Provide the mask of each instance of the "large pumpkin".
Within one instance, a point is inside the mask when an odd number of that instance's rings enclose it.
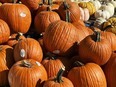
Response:
[[[44,83],[43,87],[74,87],[71,81],[67,78],[62,76],[63,72],[64,72],[65,68],[61,68],[55,77],[53,77],[48,80]]]
[[[8,77],[9,83],[11,87],[40,87],[40,85],[41,85],[43,81],[47,80],[47,73],[45,69],[42,64],[37,61],[30,59],[26,60],[19,61],[13,65],[9,72]]]
[[[13,52],[13,48],[7,45],[1,45],[0,48],[0,86],[7,86],[9,84],[8,81],[8,74],[11,67],[14,63]]]
[[[109,87],[116,87],[116,73],[115,75],[116,71],[116,67],[115,69],[116,63],[116,52],[114,53],[113,53],[110,59],[107,63],[106,66],[105,64],[103,69],[106,77],[106,78],[108,86]]]
[[[61,17],[61,19],[65,21],[66,19],[66,10],[70,11],[70,18],[71,22],[77,22],[80,18],[81,13],[80,12],[79,6],[74,2],[63,2],[60,6],[58,10],[58,12]]]
[[[104,65],[109,59],[111,55],[112,51],[111,47],[111,43],[105,38],[104,38],[100,35],[101,33],[97,31],[95,34],[96,35],[92,35],[88,36],[80,42],[79,47],[79,54],[83,62],[93,62],[98,64],[99,65]]]
[[[81,63],[80,62],[76,62],[77,66],[76,66],[69,71],[68,77],[72,82],[74,85],[74,87],[107,87],[106,79],[103,71],[100,66],[94,63],[88,63],[84,65]]]
[[[29,30],[31,22],[31,14],[29,10],[25,5],[17,3],[5,3],[1,6],[0,7],[0,18],[4,20],[9,26],[12,32],[20,32],[25,33]]]
[[[4,21],[0,19],[0,44],[7,42],[9,38],[10,34],[10,29],[7,23]]]
[[[82,31],[81,31],[78,29],[73,25],[71,23],[60,20],[58,21],[52,22],[48,27],[46,31],[45,32],[43,39],[44,45],[47,50],[58,55],[68,56],[72,54],[74,50],[74,46],[76,42],[80,42],[81,41],[83,37],[82,35]]]
[[[20,40],[16,45],[14,49],[14,57],[15,61],[18,61],[24,59],[35,59],[37,61],[41,62],[42,58],[43,58],[43,54],[42,49],[38,41],[36,41],[36,40],[31,38],[27,38],[27,39]]]

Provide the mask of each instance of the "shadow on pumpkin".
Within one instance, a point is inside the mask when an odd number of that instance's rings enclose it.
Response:
[[[43,81],[40,79],[39,79],[36,85],[36,87],[43,87],[45,81],[41,82]]]

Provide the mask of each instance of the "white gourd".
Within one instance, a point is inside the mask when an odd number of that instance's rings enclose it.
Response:
[[[101,6],[101,5],[100,1],[96,0],[91,0],[91,1],[94,5],[96,9],[96,12]]]

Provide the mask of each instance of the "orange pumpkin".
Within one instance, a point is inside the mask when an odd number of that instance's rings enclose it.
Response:
[[[71,22],[76,22],[80,19],[80,15],[81,15],[79,6],[74,2],[63,2],[60,6],[58,10],[59,16],[60,14],[61,19],[65,21],[66,19],[66,10],[70,11],[70,18]]]
[[[9,84],[8,79],[8,74],[10,69],[14,63],[13,52],[13,48],[7,45],[0,45],[0,86],[7,86]]]
[[[57,76],[55,77],[53,77],[48,80],[44,83],[43,87],[74,87],[71,81],[67,78],[62,76],[63,73],[65,69],[63,68],[61,68],[57,74]]]
[[[37,32],[37,33],[41,34],[39,33],[45,32],[45,31],[49,25],[51,23],[55,21],[60,20],[60,17],[56,12],[52,11],[51,10],[49,6],[47,11],[45,11],[39,12],[35,17],[34,21],[34,25]]]
[[[26,39],[21,40],[15,45],[14,52],[14,57],[15,61],[18,61],[24,59],[34,59],[39,62],[41,62],[43,57],[43,54],[42,49],[39,43],[39,42],[34,39],[30,38],[26,38]]]
[[[7,42],[9,38],[10,34],[10,29],[7,23],[4,21],[0,19],[0,44]]]
[[[68,78],[71,80],[74,85],[74,87],[107,87],[106,78],[103,71],[100,66],[94,63],[89,63],[85,64],[85,65],[78,61],[74,63],[76,63],[76,66],[70,70],[68,74]]]
[[[26,60],[19,61],[13,65],[9,72],[8,77],[9,83],[11,87],[40,87],[40,85],[41,85],[43,81],[47,80],[47,73],[45,69],[42,64],[37,61],[30,59]]]
[[[96,34],[90,35],[88,36],[81,41],[79,45],[79,55],[83,62],[93,62],[98,64],[99,65],[103,65],[108,61],[110,57],[112,52],[111,43],[105,38],[100,35],[101,33],[97,31],[97,32],[94,33]]]
[[[9,26],[11,30],[11,32],[17,32],[26,33],[29,29],[31,22],[31,14],[29,10],[24,4],[14,3],[5,3],[1,6],[0,7],[0,11],[1,15],[0,13],[0,18],[4,20]]]

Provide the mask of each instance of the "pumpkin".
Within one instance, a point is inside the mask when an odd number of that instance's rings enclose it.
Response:
[[[17,32],[26,33],[29,29],[31,22],[31,14],[29,10],[25,5],[17,3],[5,3],[1,6],[0,7],[0,11],[1,15],[0,13],[0,18],[4,20],[9,26],[12,32]]]
[[[39,42],[32,38],[27,38],[22,40],[21,40],[15,45],[14,52],[14,57],[15,61],[18,61],[24,59],[34,59],[39,62],[41,62],[43,57],[43,54],[42,49],[39,43]]]
[[[43,38],[43,42],[46,49],[51,52],[55,54],[64,56],[68,56],[72,55],[75,47],[76,42],[80,42],[83,38],[81,30],[77,29],[74,25],[69,22],[70,20],[70,18],[65,19],[67,20],[67,22],[65,21],[61,21],[63,20],[56,21],[51,23],[46,30],[44,35]],[[69,13],[69,11],[66,12]]]
[[[116,52],[114,52],[111,57],[109,61],[105,64],[103,68],[106,78],[108,87],[115,87],[116,86],[115,82],[116,84],[116,73],[115,75],[116,71],[115,67],[116,65]],[[110,72],[109,73],[109,71],[110,71]]]
[[[98,17],[100,18],[96,18],[96,20],[94,22],[94,26],[99,28],[102,29],[103,23],[106,22],[106,19],[102,17]]]
[[[42,63],[46,70],[48,75],[48,79],[49,78],[56,76],[60,68],[61,69],[63,67],[65,67],[62,62],[58,59],[56,59],[52,56],[51,55],[50,53],[49,56],[44,59],[43,59]]]
[[[112,33],[116,34],[116,18],[115,17],[111,17],[113,18],[109,18],[106,22],[103,23],[103,30],[109,31],[110,32],[114,32]]]
[[[108,10],[97,10],[95,13],[95,18],[97,18],[101,17],[107,20],[107,18],[108,20],[111,16]]]
[[[76,66],[69,71],[68,76],[68,77],[72,82],[74,86],[75,87],[107,87],[106,79],[103,71],[100,66],[94,63],[88,63],[84,65],[84,64],[78,61],[74,63],[76,63]]]
[[[37,33],[41,34],[39,33],[45,32],[45,31],[49,25],[51,23],[55,21],[60,20],[60,16],[55,12],[50,10],[50,8],[49,6],[47,11],[43,11],[39,13],[35,16],[34,22],[35,28],[37,32]]]
[[[107,4],[102,4],[102,7],[101,5],[100,10],[105,10],[109,11],[111,17],[112,16],[114,15],[114,6],[110,3],[105,3]]]
[[[25,39],[25,38],[22,33],[13,33],[15,34],[11,34],[7,42],[8,45],[13,47],[17,44],[19,40],[24,39]]]
[[[87,8],[89,10],[89,14],[92,15],[96,12],[96,9],[93,3],[89,1],[90,2],[80,2],[78,5],[83,8]]]
[[[45,69],[41,63],[32,59],[25,59],[27,60],[22,60],[15,63],[11,68],[9,72],[8,77],[10,87],[40,87],[40,85],[41,85],[43,81],[47,80],[47,73]]]
[[[1,19],[0,20],[0,44],[7,42],[9,38],[10,34],[10,29],[7,23]]]
[[[80,13],[81,15],[79,7],[75,2],[63,2],[59,7],[58,12],[62,20],[66,21],[66,10],[70,11],[70,22],[72,23],[73,22],[77,22],[80,18]]]
[[[111,47],[111,43],[105,38],[103,38],[100,34],[100,32],[96,31],[95,34],[88,36],[81,41],[79,45],[79,55],[82,61],[86,63],[89,62],[93,62],[99,65],[104,65],[109,59],[111,55],[112,51]]]
[[[55,77],[53,77],[46,81],[45,82],[43,86],[44,87],[74,87],[71,81],[67,78],[62,76],[63,72],[64,72],[65,68],[61,68]]]
[[[80,19],[84,21],[88,21],[90,17],[89,12],[90,11],[86,8],[83,8],[79,7],[81,12],[81,18]]]
[[[110,0],[109,3],[111,3],[114,7],[115,9],[116,7],[116,0]]]
[[[101,4],[99,0],[91,0],[91,1],[94,5],[96,9],[96,12],[101,6]]]
[[[37,10],[39,6],[38,4],[41,3],[41,0],[21,0],[21,2],[25,5],[32,11]]]
[[[14,63],[13,52],[13,48],[7,45],[0,45],[0,86],[7,86],[9,84],[8,81],[8,74],[10,69]]]
[[[101,36],[105,37],[111,44],[112,51],[115,51],[116,49],[116,45],[115,47],[116,43],[116,35],[115,34],[111,32],[109,32],[105,31],[107,32],[103,31],[101,32]]]

